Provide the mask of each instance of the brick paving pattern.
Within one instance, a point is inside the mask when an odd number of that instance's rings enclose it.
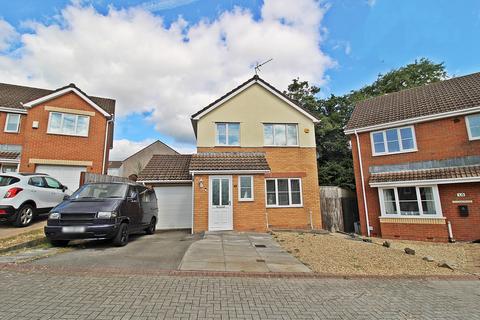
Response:
[[[76,276],[65,274],[48,274],[10,271],[2,270],[0,274],[0,319],[195,319],[390,319],[480,319],[480,281],[380,279],[288,279],[199,277],[127,275],[123,276],[96,276],[92,275]]]

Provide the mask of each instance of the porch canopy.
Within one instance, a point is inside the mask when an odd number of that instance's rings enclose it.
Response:
[[[260,152],[206,152],[192,155],[189,169],[191,173],[266,173],[270,172],[270,168],[264,154]]]

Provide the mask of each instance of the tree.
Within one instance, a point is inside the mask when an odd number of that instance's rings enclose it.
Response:
[[[326,99],[317,98],[320,89],[314,86],[310,86],[308,82],[294,79],[285,93],[292,99],[297,101],[303,106],[318,117],[320,121],[315,130],[316,135],[319,175],[319,181],[321,185],[333,185],[355,189],[352,155],[348,137],[344,134],[343,129],[347,123],[356,102],[372,97],[423,85],[446,79],[447,74],[443,63],[435,64],[426,57],[405,66],[390,71],[385,74],[379,74],[374,82],[370,84],[341,96],[332,95]]]

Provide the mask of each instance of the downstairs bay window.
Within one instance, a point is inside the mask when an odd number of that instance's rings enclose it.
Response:
[[[381,209],[381,215],[385,217],[437,217],[442,216],[441,208],[438,190],[437,186],[403,186],[401,187],[387,187],[378,189]]]
[[[302,202],[301,179],[297,178],[281,178],[277,179],[266,179],[266,197],[267,201],[266,206],[269,207],[302,207]]]

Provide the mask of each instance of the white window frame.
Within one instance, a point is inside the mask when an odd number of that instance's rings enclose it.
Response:
[[[302,179],[300,178],[267,178],[269,179],[265,179],[265,204],[267,208],[280,208],[299,207],[303,207],[303,198]],[[278,202],[278,180],[288,180],[288,189],[289,201],[289,205],[279,205]],[[292,204],[291,182],[291,180],[299,180],[300,196],[300,204]],[[275,181],[275,205],[268,204],[267,193],[267,181]]]
[[[480,117],[480,113],[478,114],[473,114],[466,116],[465,115],[465,119],[468,135],[470,141],[476,140],[480,140],[480,136],[476,137],[473,137],[472,134],[470,126],[470,122],[469,118],[473,116],[477,116]]]
[[[380,130],[371,132],[370,135],[372,154],[374,156],[379,156],[397,154],[405,153],[414,152],[418,151],[417,146],[416,136],[415,129],[413,125],[400,127],[392,128],[388,128],[384,130]],[[388,152],[388,146],[386,132],[393,129],[397,130],[397,134],[400,150],[396,152]],[[403,149],[401,138],[400,129],[410,128],[412,131],[413,145],[413,149]],[[382,133],[385,152],[375,152],[375,145],[373,135],[378,133]]]
[[[253,176],[241,175],[243,176],[238,176],[238,201],[254,201],[254,181]],[[241,191],[242,186],[241,185],[241,178],[250,178],[250,182],[251,182],[250,186],[251,190],[251,197],[247,198],[242,198]]]
[[[263,134],[264,146],[269,147],[298,147],[299,145],[299,138],[298,123],[263,123]],[[275,125],[281,125],[285,126],[285,138],[286,144],[284,145],[279,145],[275,144]],[[288,137],[287,126],[289,125],[295,125],[296,129],[296,143],[294,144],[288,144]],[[268,125],[272,125],[273,137],[273,144],[266,144],[265,141],[266,141],[265,136],[265,126]]]
[[[402,218],[439,218],[443,217],[443,215],[438,187],[438,185],[402,185],[400,186],[382,187],[378,189],[379,203],[380,201],[381,217]],[[417,202],[419,207],[419,215],[402,215],[400,212],[400,203],[398,193],[398,187],[415,187],[416,191],[417,198]],[[436,214],[424,214],[423,211],[422,202],[420,194],[420,188],[432,188],[436,212]],[[387,214],[385,208],[384,189],[393,189],[395,196],[395,203],[397,211],[395,214]]]
[[[21,119],[21,115],[16,113],[7,113],[5,122],[4,131],[4,132],[11,133],[18,133],[19,131]],[[15,130],[8,130],[8,124],[11,116],[18,116],[18,121],[17,126]]]
[[[240,146],[241,140],[241,127],[240,122],[215,122],[215,145],[218,146]],[[230,144],[229,141],[229,125],[232,124],[238,124],[239,128],[238,133],[238,143],[234,144]],[[226,143],[224,144],[220,144],[219,140],[218,131],[218,125],[221,124],[225,124],[226,126]]]
[[[62,135],[70,136],[87,137],[89,136],[90,118],[90,116],[67,113],[59,112],[50,112],[49,114],[49,118],[47,128],[47,133],[49,134]],[[87,119],[87,130],[86,134],[67,133],[61,132],[55,132],[51,131],[50,127],[51,123],[51,119],[53,114],[61,114],[61,118],[60,127],[63,132],[63,126],[64,116],[67,115],[75,116],[75,131],[76,131],[78,124],[78,118],[81,117],[86,117]]]

